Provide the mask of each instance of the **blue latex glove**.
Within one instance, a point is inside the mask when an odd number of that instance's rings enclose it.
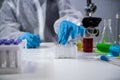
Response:
[[[85,28],[82,26],[78,26],[75,24],[69,21],[63,20],[65,21],[62,21],[59,27],[58,34],[58,42],[59,44],[63,44],[63,45],[67,43],[69,36],[73,37],[71,38],[74,39],[75,39],[79,33],[80,34],[82,35],[80,36],[84,36],[85,32]]]
[[[18,39],[22,39],[22,40],[26,39],[27,41],[27,48],[35,48],[39,46],[41,42],[40,37],[38,35],[29,33],[30,32],[27,32],[23,34],[18,37]]]

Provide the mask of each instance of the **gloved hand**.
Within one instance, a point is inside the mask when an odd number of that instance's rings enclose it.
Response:
[[[29,33],[30,32],[25,32],[25,33],[19,36],[18,39],[22,39],[22,40],[26,39],[27,41],[27,48],[35,48],[39,46],[41,42],[40,37],[38,35]]]
[[[73,37],[71,38],[74,39],[75,39],[79,33],[80,34],[82,35],[80,36],[84,36],[85,32],[85,28],[82,26],[78,26],[75,24],[69,21],[63,20],[65,21],[62,21],[59,27],[58,34],[58,42],[59,44],[63,44],[63,45],[67,43],[69,36]]]

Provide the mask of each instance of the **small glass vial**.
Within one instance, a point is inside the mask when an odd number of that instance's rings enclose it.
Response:
[[[79,34],[77,37],[77,51],[82,51],[82,38]]]
[[[82,43],[83,42],[79,41],[77,43],[77,49],[78,51],[82,51]]]

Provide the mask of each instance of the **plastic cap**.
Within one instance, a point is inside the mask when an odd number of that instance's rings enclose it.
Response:
[[[119,56],[120,50],[120,46],[114,45],[112,46],[110,46],[110,53],[113,55],[111,56],[118,57]]]
[[[8,40],[7,40],[5,41],[4,42],[5,45],[10,45],[12,43]]]
[[[6,44],[7,39],[1,39],[0,41],[0,45],[4,44],[5,42]]]
[[[100,60],[105,61],[109,61],[109,58],[105,56],[101,55],[103,56],[100,56]]]
[[[14,44],[17,45],[21,43],[23,41],[20,39],[16,39],[18,40],[14,41]]]
[[[14,39],[9,39],[8,41],[12,44],[13,42],[14,44]]]

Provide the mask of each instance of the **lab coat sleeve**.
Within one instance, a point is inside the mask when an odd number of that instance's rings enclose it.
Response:
[[[2,7],[0,11],[0,38],[2,38],[11,39],[9,38],[15,39],[21,34],[23,34],[23,32],[20,32],[20,25],[17,20],[16,13],[16,6],[14,4],[13,0],[4,0]],[[11,5],[10,7],[10,3],[12,3]]]
[[[81,22],[83,18],[83,17],[82,13],[78,10],[75,9],[71,3],[70,0],[58,0],[59,12],[60,18],[55,22],[54,27],[55,32],[57,33],[59,28],[60,23],[64,20],[70,21],[74,23],[79,26],[80,24],[81,26]]]

